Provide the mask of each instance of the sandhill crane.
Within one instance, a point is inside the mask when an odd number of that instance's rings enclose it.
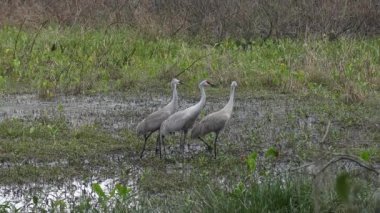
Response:
[[[230,118],[232,114],[234,102],[235,87],[237,86],[236,80],[231,83],[231,87],[230,98],[228,102],[223,109],[220,110],[216,112],[210,114],[203,118],[199,123],[195,124],[195,125],[191,132],[191,138],[198,138],[204,142],[205,143],[206,143],[201,137],[209,133],[213,132],[215,133],[214,146],[214,158],[216,158],[216,145],[219,133],[225,126],[225,125]]]
[[[160,145],[159,143],[160,156],[161,158],[161,143],[163,147],[165,153],[164,138],[167,134],[177,132],[181,132],[183,135],[183,140],[181,136],[181,141],[180,146],[181,144],[182,153],[184,153],[184,146],[188,130],[191,129],[194,123],[204,106],[206,101],[205,87],[213,85],[209,81],[205,80],[199,83],[199,87],[201,94],[200,101],[196,104],[186,109],[177,112],[172,115],[166,120],[161,124],[160,131]]]
[[[171,84],[173,92],[171,101],[164,107],[155,112],[154,112],[140,122],[137,126],[137,134],[139,135],[143,135],[145,140],[144,143],[143,148],[141,152],[140,157],[141,158],[143,157],[143,153],[148,139],[151,135],[151,134],[160,129],[161,124],[165,120],[171,115],[178,109],[178,102],[177,85],[180,84],[180,80],[179,80],[175,78],[171,80]],[[159,135],[158,135],[156,143],[156,155],[158,151]]]

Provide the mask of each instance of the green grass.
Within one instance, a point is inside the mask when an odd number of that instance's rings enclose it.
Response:
[[[122,133],[122,139],[116,139],[109,133],[96,126],[86,126],[76,129],[70,129],[63,119],[51,120],[42,119],[34,122],[25,122],[17,120],[8,120],[0,123],[0,162],[11,164],[10,168],[1,168],[0,179],[3,184],[38,182],[46,182],[63,181],[75,177],[90,177],[93,171],[92,168],[106,168],[109,174],[113,174],[120,171],[114,170],[113,162],[109,162],[109,156],[119,154],[134,155],[139,143],[136,136],[127,131]]]
[[[302,180],[285,180],[283,184],[281,180],[272,179],[274,180],[267,180],[259,184],[253,184],[250,186],[239,185],[230,192],[209,188],[204,189],[199,193],[200,209],[204,212],[312,212],[313,204],[311,195],[312,191],[312,186],[310,181]]]
[[[239,82],[239,90],[247,92],[262,90],[291,93],[314,94],[332,97],[338,97],[350,102],[361,101],[374,92],[379,90],[380,80],[379,72],[380,66],[380,38],[352,39],[345,38],[332,42],[325,40],[293,40],[287,39],[262,41],[254,41],[248,49],[244,49],[231,40],[225,40],[215,45],[206,45],[197,40],[189,41],[178,39],[152,38],[124,28],[113,29],[73,27],[58,27],[53,25],[37,30],[25,30],[7,26],[0,28],[0,90],[7,92],[34,91],[39,93],[41,97],[50,98],[59,93],[70,94],[84,94],[113,91],[151,90],[168,87],[168,83],[173,76],[188,68],[179,78],[185,81],[191,93],[197,93],[196,84],[202,79],[206,78],[226,88],[233,79]]]

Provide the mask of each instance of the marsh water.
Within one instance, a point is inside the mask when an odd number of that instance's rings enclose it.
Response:
[[[338,119],[331,119],[332,115],[327,115],[323,110],[319,111],[317,106],[328,106],[332,104],[325,100],[322,104],[319,100],[307,99],[302,99],[285,95],[275,95],[277,96],[236,98],[233,116],[220,137],[221,150],[236,149],[240,150],[236,155],[245,156],[255,149],[259,150],[259,156],[263,156],[265,151],[271,146],[281,151],[282,159],[275,164],[273,169],[279,172],[286,171],[290,168],[305,163],[294,157],[294,147],[301,149],[311,146],[316,146],[320,148],[328,147],[333,139],[326,140],[325,132],[332,132],[344,128],[349,128],[343,140],[334,141],[335,146],[346,146],[365,147],[372,143],[365,130],[367,126],[348,127]],[[134,131],[138,122],[151,112],[166,104],[170,97],[164,96],[127,96],[119,94],[111,95],[79,96],[61,96],[48,101],[39,99],[37,95],[4,95],[0,97],[0,123],[9,119],[19,119],[25,121],[34,121],[43,117],[53,119],[58,115],[64,117],[70,128],[76,128],[86,125],[98,125],[117,136],[119,131],[128,130]],[[109,156],[109,160],[114,162],[115,168],[130,167],[131,174],[127,180],[113,174],[109,175],[100,168],[93,168],[95,176],[84,179],[74,179],[45,183],[38,181],[29,183],[5,185],[0,182],[0,204],[7,202],[19,208],[26,208],[33,201],[32,197],[37,194],[46,204],[51,200],[65,200],[69,205],[85,194],[97,198],[91,191],[91,183],[99,183],[108,193],[116,183],[121,182],[131,187],[135,192],[139,191],[136,183],[144,169],[135,165],[130,165],[124,159],[131,157],[120,154]],[[218,98],[208,97],[206,106],[202,116],[222,108],[228,98]],[[61,161],[47,162],[20,162],[28,163],[37,167],[41,165],[55,167],[67,166],[67,162],[63,158]],[[176,164],[167,165],[167,172],[183,172],[192,169],[190,165]],[[205,152],[204,146],[198,141],[193,140],[187,154],[191,155],[201,152]],[[197,102],[197,98],[185,98],[180,100],[180,110]],[[179,149],[176,143],[168,146],[167,156]],[[0,162],[0,168],[6,169],[17,166],[8,162]],[[147,157],[154,156],[154,150],[147,150]],[[293,142],[301,140],[306,143],[298,144]],[[344,166],[353,166],[348,163]]]

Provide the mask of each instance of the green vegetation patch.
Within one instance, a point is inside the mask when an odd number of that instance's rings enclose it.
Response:
[[[191,42],[178,39],[152,38],[125,28],[101,28],[91,29],[80,27],[61,27],[50,25],[37,31],[20,29],[15,27],[3,26],[0,31],[0,91],[10,92],[31,90],[39,93],[41,97],[50,98],[59,93],[70,94],[84,94],[113,91],[128,91],[149,88],[153,91],[158,88],[166,88],[171,78],[182,72],[179,78],[185,82],[188,90],[196,92],[196,84],[202,79],[207,78],[224,87],[228,86],[232,80],[238,81],[240,91],[266,90],[279,92],[315,94],[332,97],[338,97],[349,102],[363,101],[373,92],[379,90],[380,80],[379,72],[380,66],[380,38],[352,39],[344,38],[334,41],[322,40],[295,40],[287,39],[260,41],[252,41],[248,47],[241,47],[239,42],[228,39],[214,45],[205,44],[195,39]]]
[[[110,161],[108,157],[118,154],[123,154],[133,156],[135,153],[137,139],[130,134],[125,133],[123,138],[117,139],[97,126],[84,126],[74,130],[68,127],[64,120],[53,120],[49,121],[43,120],[32,122],[27,122],[15,119],[4,121],[0,124],[0,161],[10,166],[1,169],[0,178],[3,183],[39,181],[57,181],[76,176],[88,176],[98,168],[108,168],[110,175],[115,163]]]

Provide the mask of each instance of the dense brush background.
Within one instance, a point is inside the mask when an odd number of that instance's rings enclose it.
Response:
[[[45,22],[51,22],[69,26],[78,24],[86,26],[113,25],[127,25],[153,35],[176,36],[176,35],[201,36],[206,39],[219,40],[227,37],[232,38],[249,40],[255,38],[303,37],[311,35],[326,36],[331,40],[343,35],[358,36],[369,36],[380,35],[380,0],[328,0],[324,1],[314,0],[285,0],[281,1],[273,0],[190,0],[183,1],[163,0],[67,0],[63,1],[45,0],[6,0],[0,2],[0,24],[19,24],[25,22],[30,26],[37,26]]]

